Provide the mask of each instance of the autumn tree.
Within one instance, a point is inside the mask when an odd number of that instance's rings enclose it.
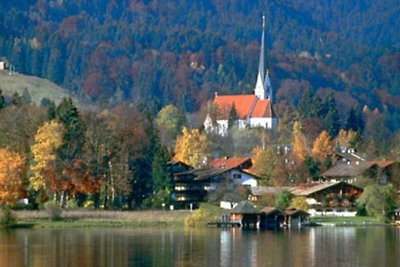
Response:
[[[176,137],[180,134],[182,128],[186,122],[184,113],[174,106],[174,105],[170,104],[160,110],[157,116],[155,121],[160,134],[160,139],[162,144],[166,145],[171,148],[173,148]]]
[[[358,133],[354,131],[350,129],[351,130],[347,130],[341,129],[335,139],[336,144],[340,146],[341,147],[348,148],[353,147],[353,145],[355,142],[357,138]]]
[[[311,150],[311,154],[313,157],[321,162],[325,161],[332,156],[333,152],[334,145],[327,131],[322,131],[318,137],[316,139],[313,144],[313,146]]]
[[[291,208],[301,209],[307,211],[309,207],[307,202],[306,197],[302,196],[296,196],[291,199],[291,202],[289,206]]]
[[[57,150],[62,146],[63,142],[64,126],[56,120],[52,120],[52,121],[44,123],[38,130],[35,136],[35,142],[31,148],[33,156],[33,162],[31,169],[32,174],[30,178],[30,183],[32,188],[37,191],[42,190],[46,191],[50,189],[49,184],[55,184],[53,180],[57,178],[57,174],[55,174],[57,167],[56,167],[58,159]]]
[[[182,135],[179,136],[176,142],[175,148],[174,152],[175,152],[174,160],[185,162],[185,163],[194,167],[200,167],[206,164],[209,157],[209,153],[208,150],[209,146],[209,142],[206,135],[195,129],[190,130],[185,127],[182,129]]]
[[[302,126],[300,122],[296,121],[293,126],[292,141],[292,153],[294,156],[299,162],[299,163],[303,162],[307,154],[307,147],[306,140],[302,131]]]
[[[23,183],[23,178],[25,170],[25,163],[21,156],[18,153],[12,152],[7,149],[2,148],[0,151],[0,205],[14,205],[18,199],[22,194],[24,182]]]

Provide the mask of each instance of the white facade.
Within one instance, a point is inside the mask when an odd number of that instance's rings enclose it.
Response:
[[[277,119],[275,118],[269,117],[265,117],[263,118],[250,118],[250,126],[253,127],[262,127],[268,129],[276,129],[277,127]]]

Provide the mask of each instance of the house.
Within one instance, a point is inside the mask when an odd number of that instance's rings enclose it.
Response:
[[[191,169],[181,172],[173,174],[174,188],[173,198],[178,206],[184,207],[192,204],[197,205],[201,202],[206,201],[208,196],[220,189],[228,191],[232,191],[237,186],[249,188],[257,186],[257,177],[241,169],[240,165],[235,167],[227,166],[230,168],[211,168]]]
[[[324,215],[339,216],[356,216],[356,202],[358,198],[362,193],[363,189],[343,181],[339,181],[337,182],[319,182],[304,184],[296,186],[289,190],[293,195],[306,197],[307,204],[309,205],[308,213],[312,216]]]
[[[265,18],[263,15],[263,27],[261,41],[260,57],[259,62],[256,84],[254,90],[254,94],[238,95],[218,95],[216,92],[213,103],[216,108],[217,114],[212,115],[208,113],[203,124],[206,131],[215,133],[224,136],[228,134],[229,123],[230,119],[234,119],[234,125],[240,129],[243,129],[247,127],[260,127],[268,129],[277,129],[277,119],[273,110],[273,93],[268,70],[264,73],[264,67],[265,55],[264,51],[265,41]],[[232,113],[235,117],[231,118]]]
[[[292,208],[289,208],[284,210],[284,223],[286,227],[290,228],[294,228],[298,227],[307,226],[310,224],[310,219],[309,221],[310,214],[304,210]]]
[[[260,220],[259,227],[262,229],[270,229],[275,230],[280,228],[284,222],[285,220],[285,214],[281,210],[274,207],[265,207],[260,210],[261,214],[260,215]]]
[[[396,162],[392,161],[348,161],[345,163],[339,163],[333,166],[321,174],[321,177],[325,180],[334,182],[343,180],[349,182],[355,182],[359,178],[363,177],[373,179],[377,182],[381,184],[385,184],[389,182],[399,183],[397,175],[398,174],[399,166]]]
[[[239,223],[241,227],[254,227],[254,228],[258,227],[260,211],[253,205],[251,201],[243,201],[239,203],[231,210],[229,217],[229,221],[232,223]]]

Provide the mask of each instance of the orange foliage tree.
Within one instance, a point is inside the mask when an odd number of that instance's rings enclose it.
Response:
[[[12,152],[6,149],[0,149],[0,203],[3,205],[14,205],[18,199],[21,197],[23,189],[23,177],[25,170],[25,163],[21,156],[18,153]]]
[[[311,155],[316,159],[320,161],[323,161],[332,156],[333,152],[334,145],[327,131],[322,131],[318,137],[314,140],[313,146],[311,150]]]
[[[307,155],[307,144],[306,139],[302,131],[302,126],[300,122],[296,121],[293,126],[292,143],[292,152],[294,156],[298,161],[300,163],[302,163]]]

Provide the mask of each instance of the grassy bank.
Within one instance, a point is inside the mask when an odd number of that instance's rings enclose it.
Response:
[[[184,218],[191,212],[187,211],[124,211],[100,211],[78,210],[72,210],[70,211],[63,211],[61,218],[63,219],[54,221],[50,220],[49,214],[44,211],[16,211],[15,213],[17,217],[18,223],[17,227],[50,228],[62,228],[85,227],[127,227],[134,226],[138,227],[155,226],[165,227],[166,226],[183,226]]]
[[[314,217],[310,218],[312,224],[321,225],[345,226],[347,225],[350,226],[381,225],[385,224],[376,218],[364,216],[348,217],[338,217],[322,216],[320,217]]]

